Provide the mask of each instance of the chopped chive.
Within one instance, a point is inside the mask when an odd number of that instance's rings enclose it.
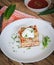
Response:
[[[26,33],[25,38],[27,38],[27,34]]]
[[[15,36],[10,37],[14,40],[17,38],[17,34],[16,36]]]
[[[15,50],[12,51],[15,52]]]
[[[14,38],[14,39],[17,38],[17,34]]]
[[[29,49],[31,49],[31,47],[26,48]]]
[[[21,48],[18,44],[17,46],[16,44],[17,48]]]
[[[21,41],[16,41],[18,43]]]
[[[31,30],[31,34],[33,31],[34,30]]]

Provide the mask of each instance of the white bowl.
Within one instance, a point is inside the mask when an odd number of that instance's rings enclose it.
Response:
[[[27,8],[34,12],[42,12],[48,9],[48,8],[51,4],[51,0],[45,0],[48,2],[48,6],[44,8],[39,9],[35,9],[28,6],[28,4],[30,0],[24,0],[24,3]]]

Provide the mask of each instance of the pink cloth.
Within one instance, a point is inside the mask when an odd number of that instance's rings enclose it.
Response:
[[[35,17],[22,12],[21,12],[17,10],[14,11],[14,12],[8,20],[9,21],[3,21],[2,25],[2,29],[4,29],[7,25],[16,20],[22,19],[25,18],[35,18]],[[5,5],[0,11],[0,16],[3,12],[4,14],[4,10],[5,11],[7,7]]]

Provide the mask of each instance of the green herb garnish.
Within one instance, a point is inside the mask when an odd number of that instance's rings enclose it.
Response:
[[[6,19],[9,19],[10,17],[14,11],[16,7],[16,5],[9,5],[5,12],[3,17]]]
[[[18,43],[21,42],[17,40],[16,42]]]
[[[21,48],[18,44],[17,46],[16,44],[17,48]]]
[[[14,40],[17,38],[17,35],[13,36],[10,37]]]
[[[31,30],[31,34],[33,31],[34,30]]]
[[[26,48],[29,49],[31,49],[31,47]]]
[[[12,51],[15,52],[15,50]]]
[[[45,11],[39,13],[41,14],[38,15],[43,15],[50,14],[54,13],[54,8],[50,9],[49,9]]]
[[[26,33],[25,38],[27,38],[27,34]]]
[[[42,43],[45,49],[46,46],[47,47],[49,42],[51,41],[49,37],[48,36],[44,36],[46,37],[43,37]]]

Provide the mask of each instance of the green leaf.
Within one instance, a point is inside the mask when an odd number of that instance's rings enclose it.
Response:
[[[9,5],[9,6],[6,10],[4,14],[4,18],[9,19],[10,17],[13,13],[15,9],[16,5]]]
[[[39,15],[45,15],[54,13],[54,8],[50,9],[49,9],[45,11],[39,13]]]
[[[45,49],[46,46],[47,47],[49,42],[51,41],[49,37],[48,36],[44,36],[46,37],[43,37],[42,43]]]

